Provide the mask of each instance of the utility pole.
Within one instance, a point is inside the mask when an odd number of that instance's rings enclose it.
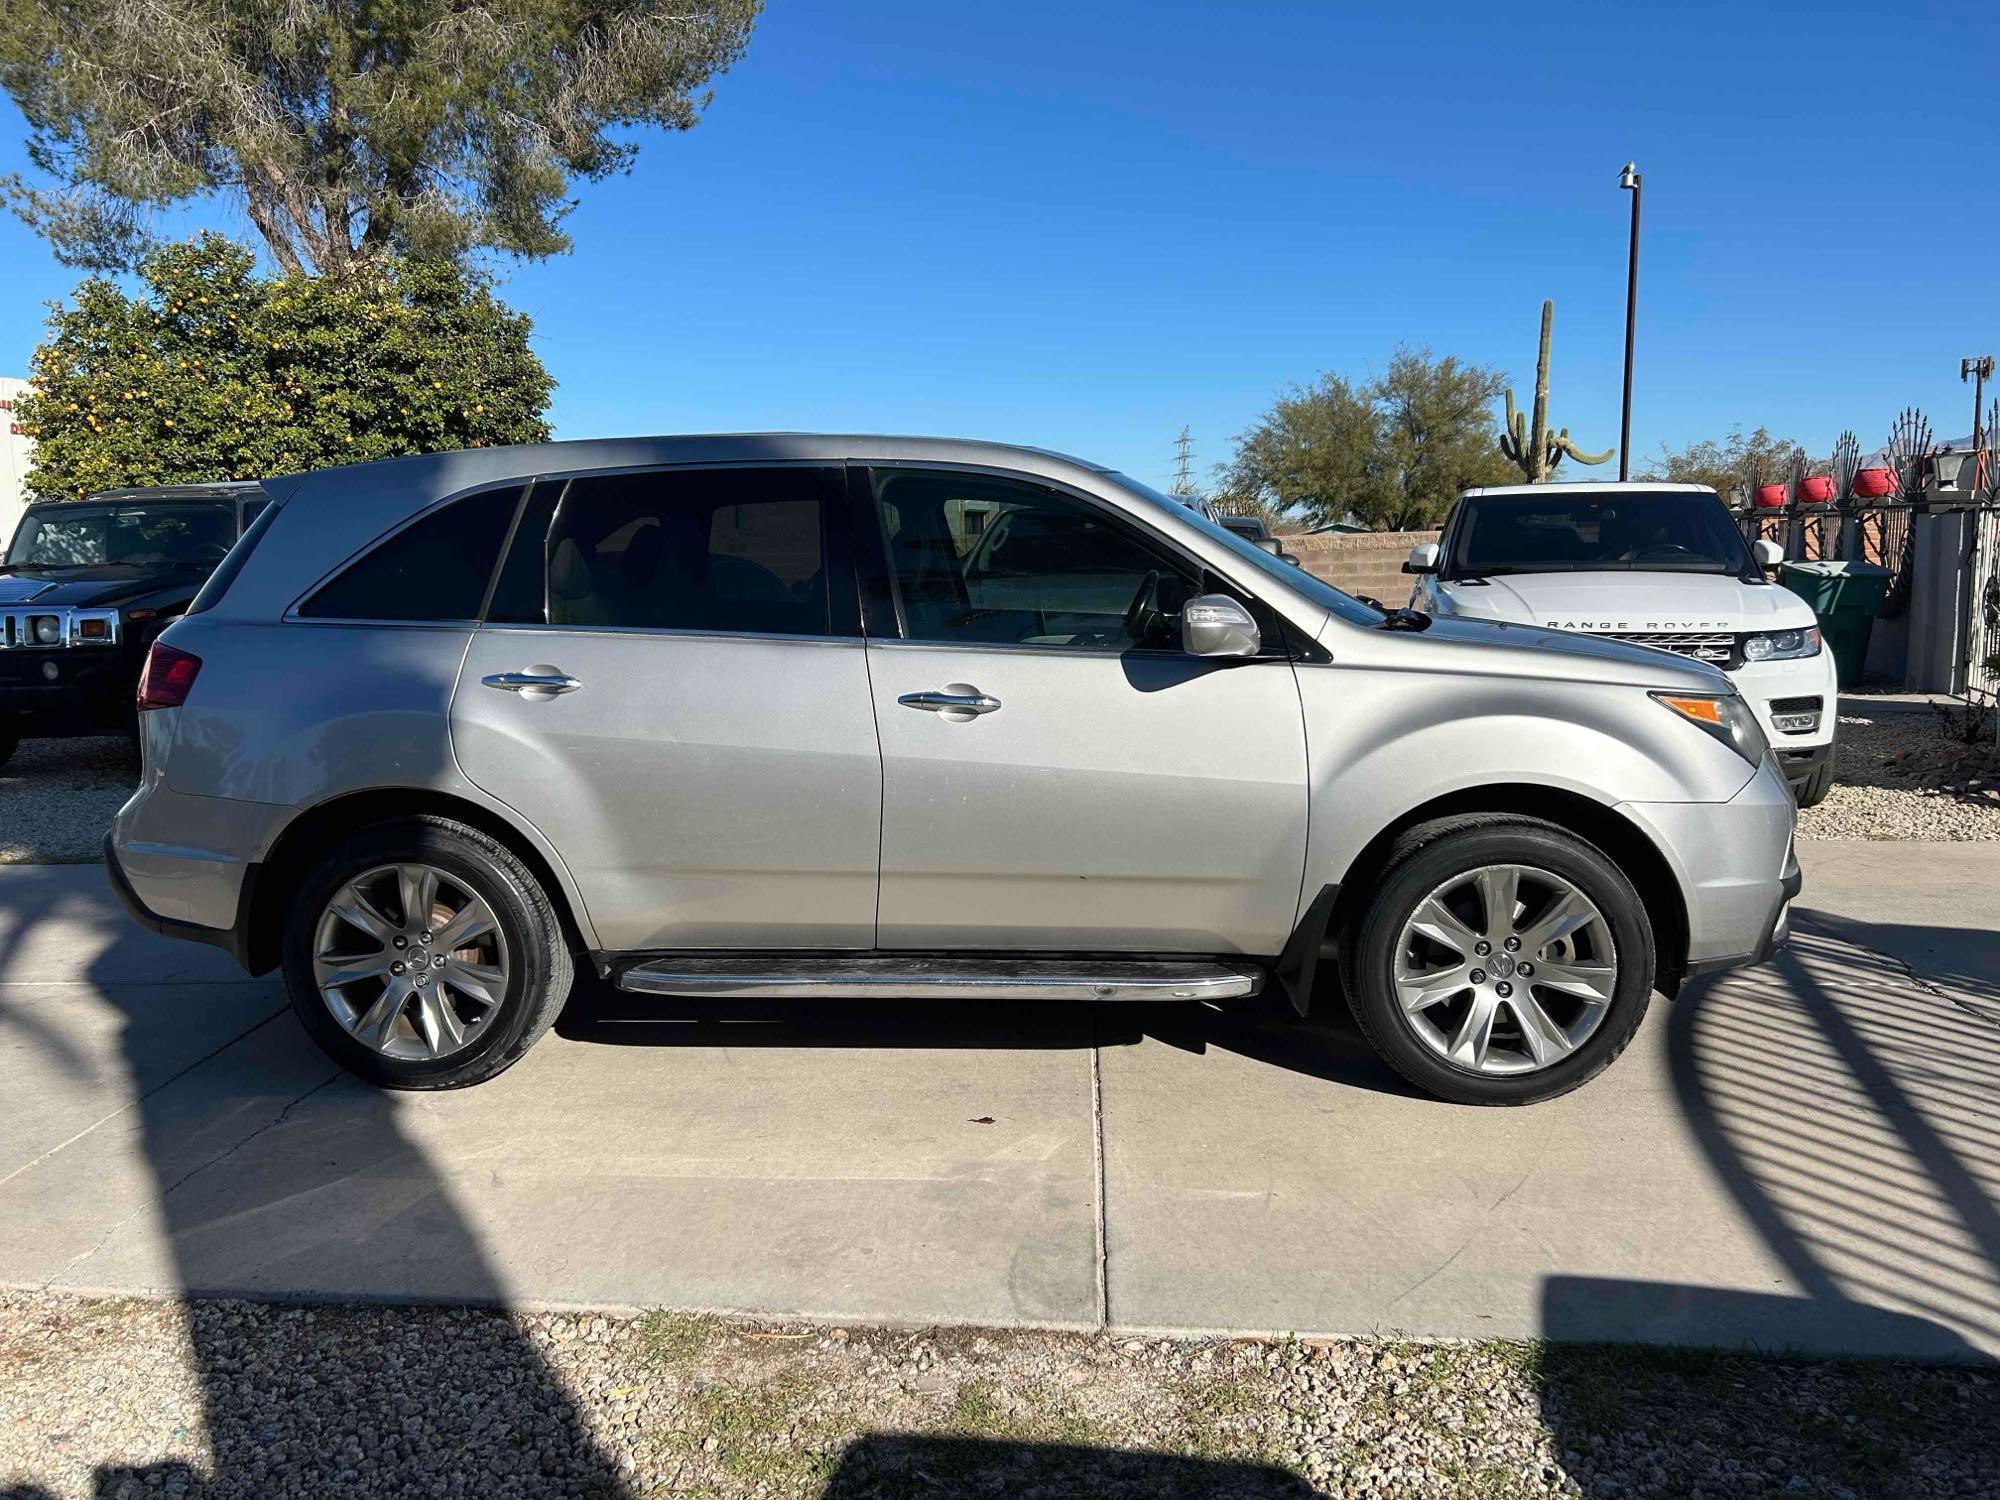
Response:
[[[1975,390],[1973,424],[1971,442],[1974,466],[1973,485],[1976,493],[1984,486],[1986,461],[1982,439],[1983,393],[1984,382],[1994,373],[1995,361],[1992,355],[1963,358],[1961,362],[1961,381],[1972,380]]]
[[[1189,428],[1184,425],[1176,441],[1176,466],[1172,489],[1175,494],[1193,494],[1191,439]]]
[[[1620,481],[1625,483],[1630,478],[1631,415],[1639,236],[1642,176],[1631,161],[1621,171],[1620,187],[1632,193],[1628,262],[1628,274],[1621,430],[1619,450]]]

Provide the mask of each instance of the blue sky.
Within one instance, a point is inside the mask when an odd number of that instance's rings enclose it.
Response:
[[[1960,355],[2000,351],[2000,202],[1991,83],[2000,75],[2000,8],[1827,5],[1474,5],[1354,7],[1304,3],[955,3],[951,0],[772,0],[743,63],[719,81],[712,111],[692,133],[647,140],[632,175],[582,188],[571,256],[502,268],[502,295],[535,317],[538,351],[557,379],[557,435],[782,428],[926,432],[1030,442],[1076,452],[1164,483],[1184,422],[1204,472],[1285,383],[1328,369],[1365,376],[1402,341],[1496,365],[1531,385],[1540,299],[1556,299],[1553,415],[1589,448],[1617,441],[1628,198],[1615,183],[1628,157],[1646,174],[1634,446],[1639,454],[1761,422],[1823,453],[1848,424],[1873,448],[1906,402],[1924,406],[1941,436],[1969,428],[1971,396],[1956,378]],[[1,223],[0,372],[24,372],[48,300],[76,281],[22,225]],[[19,116],[0,105],[0,170],[21,162]],[[220,206],[198,217],[243,234],[241,221]]]

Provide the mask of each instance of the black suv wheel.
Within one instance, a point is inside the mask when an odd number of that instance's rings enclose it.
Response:
[[[379,1086],[403,1089],[449,1089],[484,1081],[509,1067],[551,1026],[567,996],[573,977],[572,961],[556,914],[534,874],[505,846],[467,825],[429,816],[378,824],[344,839],[309,871],[294,893],[283,936],[283,969],[292,1005],[311,1036],[337,1062]]]
[[[1441,821],[1413,830],[1397,842],[1376,894],[1344,949],[1346,990],[1360,1027],[1391,1066],[1424,1090],[1455,1102],[1491,1105],[1533,1103],[1571,1091],[1608,1066],[1632,1037],[1647,1008],[1654,971],[1654,939],[1649,919],[1631,882],[1600,850],[1565,830],[1535,819],[1487,817]]]

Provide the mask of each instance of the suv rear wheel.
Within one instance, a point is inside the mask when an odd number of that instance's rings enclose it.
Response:
[[[505,846],[467,825],[427,816],[374,825],[342,841],[311,869],[295,891],[283,937],[283,969],[292,1005],[314,1040],[338,1063],[381,1087],[442,1090],[481,1082],[510,1066],[551,1026],[570,990],[574,969],[559,921],[535,875]]]
[[[1397,842],[1378,890],[1345,951],[1347,993],[1360,1026],[1385,1059],[1418,1087],[1455,1102],[1493,1105],[1537,1102],[1573,1090],[1610,1064],[1629,1041],[1647,1009],[1654,971],[1654,937],[1643,903],[1625,875],[1597,848],[1554,825],[1531,819],[1487,817],[1441,821],[1412,830]]]

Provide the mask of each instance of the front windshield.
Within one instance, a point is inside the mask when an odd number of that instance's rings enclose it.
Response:
[[[1123,487],[1165,507],[1191,525],[1217,541],[1259,573],[1283,585],[1343,619],[1360,625],[1377,626],[1385,619],[1384,613],[1329,585],[1300,566],[1283,561],[1218,522],[1187,507],[1151,487],[1122,474],[1111,472],[1106,476]]]
[[[85,566],[115,564],[142,566],[212,565],[224,558],[235,538],[235,507],[224,502],[71,504],[31,508],[22,519],[5,558],[13,566]]]
[[[1748,575],[1754,567],[1745,543],[1719,499],[1712,494],[1641,491],[1597,494],[1499,495],[1468,498],[1457,526],[1448,575],[1454,577],[1515,573],[1574,571],[1663,571]]]

